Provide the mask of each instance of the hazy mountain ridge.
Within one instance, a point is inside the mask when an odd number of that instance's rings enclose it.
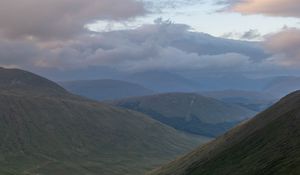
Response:
[[[197,82],[182,76],[176,73],[174,73],[166,71],[146,71],[144,72],[138,72],[133,74],[127,75],[127,76],[123,78],[128,81],[137,83],[161,93],[168,92],[191,92],[196,91],[199,87],[198,83]]]
[[[180,92],[189,92],[218,91],[236,90],[239,95],[242,92],[248,92],[252,93],[254,92],[262,94],[267,94],[277,99],[300,88],[298,77],[286,76],[282,77],[278,76],[260,77],[255,77],[247,76],[242,74],[238,75],[234,74],[208,74],[207,72],[187,71],[188,72],[164,71],[160,70],[154,71],[144,71],[132,73],[124,72],[119,72],[116,70],[112,70],[107,73],[102,73],[96,72],[90,75],[89,76],[96,80],[96,79],[103,80],[107,79],[113,81],[118,81],[136,85],[157,93]],[[146,89],[146,94],[141,93],[139,94],[135,94],[129,90],[128,96],[125,92],[121,97],[122,98],[133,96],[152,95]],[[62,84],[63,86],[72,91],[72,87]],[[102,93],[99,91],[93,90],[95,95]],[[81,81],[75,81],[72,82],[78,82],[72,85],[74,86]],[[78,89],[75,89],[75,93],[79,93]],[[135,91],[139,93],[139,88]],[[90,95],[85,92],[85,96]],[[119,87],[123,87],[121,83]],[[111,84],[109,81],[107,84]]]
[[[228,103],[231,103],[239,105],[255,111],[259,112],[269,107],[278,100],[277,99],[277,98],[266,92],[254,91],[231,90],[230,90],[225,90],[221,91],[203,91],[198,93],[209,97],[210,97],[218,99]]]
[[[138,84],[119,80],[106,79],[102,79],[100,80],[83,80],[73,81],[59,82],[59,84],[71,92],[75,94],[90,98],[90,99],[99,100],[109,100],[135,96],[149,95],[154,93],[155,92]]]
[[[285,77],[280,77],[274,78],[274,80],[269,83],[265,86],[263,90],[268,93],[272,94],[277,97],[280,98],[287,94],[299,89],[300,89],[300,77],[296,77],[289,76]]]

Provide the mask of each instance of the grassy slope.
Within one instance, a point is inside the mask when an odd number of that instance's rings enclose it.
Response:
[[[239,174],[248,175],[296,175],[300,174],[300,107],[300,92],[296,92],[283,99],[271,108],[260,114],[250,121],[233,129],[229,132],[208,144],[179,159],[176,160],[148,174],[155,175],[241,175]]]
[[[126,174],[130,175],[139,174],[156,166],[192,148],[196,145],[207,139],[201,139],[185,135],[173,129],[153,120],[142,114],[130,111],[107,106],[103,104],[88,100],[69,94],[58,86],[51,82],[29,73],[25,73],[26,77],[30,77],[26,81],[22,75],[20,70],[12,70],[12,74],[19,75],[8,78],[13,81],[2,82],[0,92],[0,175],[36,174],[47,175],[81,175],[85,174],[92,175],[113,175]],[[35,82],[40,82],[38,81],[45,82],[45,86]],[[17,89],[15,84],[10,82],[18,82]]]
[[[138,111],[147,114],[153,118],[171,126],[177,129],[196,134],[211,136],[215,136],[224,133],[228,129],[235,125],[239,122],[254,114],[254,112],[239,106],[225,103],[214,99],[191,93],[169,93],[167,94],[161,94],[150,96],[131,98],[116,101],[112,102],[114,105]]]

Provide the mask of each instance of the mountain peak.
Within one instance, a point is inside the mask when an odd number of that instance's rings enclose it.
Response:
[[[18,69],[12,69],[0,68],[0,89],[1,93],[11,93],[20,95],[20,94],[24,95],[28,94],[45,95],[60,95],[65,94],[68,92],[67,91],[55,83],[47,79],[40,76],[34,74],[30,72]]]

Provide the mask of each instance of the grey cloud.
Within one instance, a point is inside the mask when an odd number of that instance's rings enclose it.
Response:
[[[180,8],[194,5],[198,4],[201,4],[205,1],[203,0],[144,0],[144,1],[146,5],[152,12],[156,13],[160,13],[166,10],[171,9],[176,9]]]
[[[261,36],[258,30],[250,29],[250,30],[244,33],[241,37],[243,39],[250,39],[248,40],[257,39],[261,37]]]
[[[43,1],[39,0],[0,0],[0,33],[6,37],[15,38],[33,37],[39,39],[60,38],[66,38],[75,36],[84,31],[84,25],[91,22],[104,19],[109,20],[122,20],[145,14],[146,12],[144,5],[141,1],[131,0],[47,0]]]
[[[252,29],[249,30],[243,33],[239,32],[232,32],[226,33],[221,37],[228,38],[232,38],[244,40],[260,40],[262,39],[262,35],[260,34],[258,30]]]
[[[40,56],[40,49],[35,46],[35,44],[27,42],[19,41],[15,41],[1,40],[0,43],[0,66],[5,67],[32,67],[34,63],[38,61],[38,57]]]

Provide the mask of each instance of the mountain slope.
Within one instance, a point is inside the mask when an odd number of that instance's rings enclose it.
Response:
[[[119,100],[112,102],[114,105],[145,113],[157,120],[180,130],[190,133],[214,137],[223,133],[230,128],[245,119],[246,119],[254,114],[254,112],[239,106],[225,103],[217,100],[192,93],[169,93],[165,94],[161,94],[149,96],[131,98]]]
[[[230,175],[261,175],[298,175],[300,171],[300,92],[298,91],[284,98],[272,107],[258,115],[247,123],[240,125],[217,139],[185,156],[170,163],[148,174],[155,175]]]
[[[101,80],[86,80],[78,81],[60,82],[59,84],[71,92],[75,94],[76,94],[87,97],[91,99],[98,100],[109,100],[135,96],[149,95],[154,93],[153,91],[142,86],[134,83],[130,83],[125,81],[113,80],[108,79],[105,79]]]
[[[0,175],[31,175],[35,174],[48,175],[64,175],[68,174],[77,175],[109,175],[140,174],[146,170],[156,166],[169,159],[190,149],[200,142],[200,139],[183,134],[173,129],[153,120],[142,114],[112,107],[70,94],[54,83],[31,73],[15,69],[0,69],[0,74],[5,80],[1,80],[0,95]]]

